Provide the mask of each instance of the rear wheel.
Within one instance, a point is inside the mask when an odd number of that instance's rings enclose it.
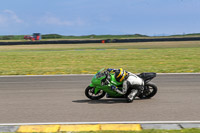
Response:
[[[138,97],[142,99],[148,99],[154,96],[157,92],[157,87],[154,83],[150,82],[151,83],[147,83],[144,87],[145,87],[143,93],[141,93]]]
[[[94,100],[98,100],[104,97],[106,93],[102,90],[99,90],[95,95],[94,90],[96,88],[88,86],[85,90],[85,94],[89,99]]]

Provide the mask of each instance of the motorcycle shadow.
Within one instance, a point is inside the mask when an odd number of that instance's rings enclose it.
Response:
[[[97,104],[112,104],[123,103],[127,103],[126,99],[122,98],[114,98],[110,99],[106,99],[94,100],[84,99],[86,100],[75,100],[71,102],[80,103]],[[137,100],[142,100],[140,99],[134,99]]]

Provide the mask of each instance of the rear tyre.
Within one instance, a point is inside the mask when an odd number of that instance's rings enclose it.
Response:
[[[143,92],[144,93],[141,93],[138,97],[141,99],[148,99],[154,96],[157,92],[157,87],[154,83],[150,82],[151,83],[148,83],[144,86],[145,88]]]
[[[94,89],[96,88],[88,86],[85,90],[85,93],[86,97],[87,97],[92,100],[98,100],[104,97],[106,93],[102,90],[99,90],[96,95],[94,92]]]

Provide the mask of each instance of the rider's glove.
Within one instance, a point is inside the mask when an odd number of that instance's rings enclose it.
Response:
[[[108,68],[108,69],[106,70],[110,72],[114,70],[110,68]]]
[[[111,88],[114,92],[117,88],[117,87],[113,85],[111,85]]]

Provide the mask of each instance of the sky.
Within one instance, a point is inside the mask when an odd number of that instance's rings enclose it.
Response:
[[[30,35],[33,33],[49,34],[72,35],[76,36],[93,34],[98,35],[117,35],[136,34],[140,34],[152,36],[163,35],[185,34],[192,33],[200,33],[200,0],[0,0],[0,35]]]

